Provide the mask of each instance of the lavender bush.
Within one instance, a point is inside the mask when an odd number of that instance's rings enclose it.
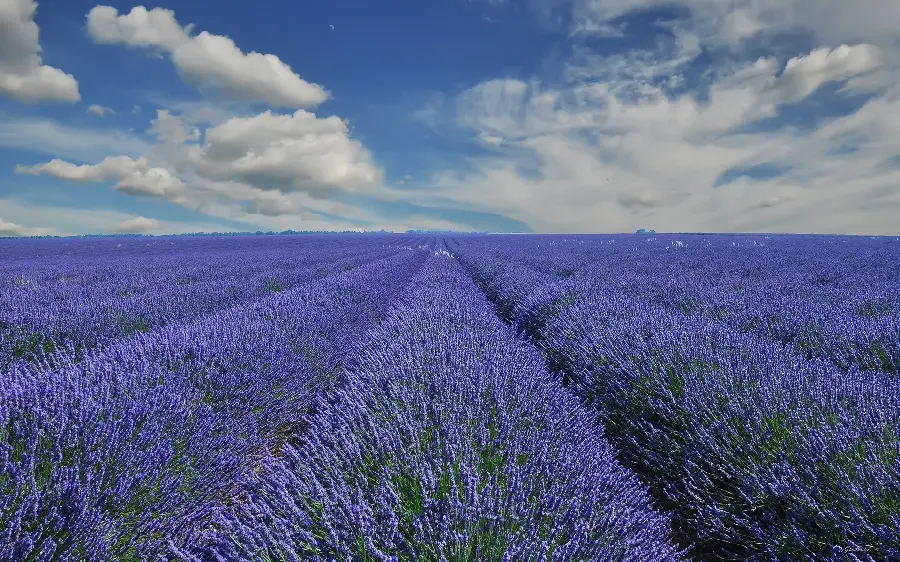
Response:
[[[815,354],[800,354],[776,340],[740,332],[704,313],[704,300],[690,307],[676,294],[641,295],[642,285],[611,281],[609,272],[594,272],[588,263],[576,269],[575,276],[547,273],[556,267],[537,268],[513,259],[501,265],[494,257],[460,247],[461,255],[498,304],[502,314],[541,345],[549,361],[580,397],[594,404],[622,458],[647,482],[663,505],[674,506],[681,539],[697,543],[693,554],[705,558],[793,560],[882,560],[900,554],[900,441],[900,395],[889,371],[878,369],[863,371],[851,364],[839,366]],[[521,254],[535,256],[524,247]]]
[[[310,428],[252,479],[232,512],[223,518],[212,551],[223,560],[414,560],[418,561],[607,560],[680,560],[680,554],[668,541],[668,518],[654,511],[635,477],[620,465],[589,414],[544,370],[539,353],[521,342],[493,314],[488,302],[450,257],[434,257],[415,278],[408,293],[364,341],[360,364],[349,372],[345,384],[310,423]]]
[[[422,260],[422,252],[406,252],[311,286],[272,295],[255,303],[130,338],[88,353],[77,362],[63,350],[54,354],[51,362],[17,363],[1,374],[0,414],[0,560],[144,560],[170,545],[184,545],[232,497],[242,473],[257,466],[267,451],[276,450],[315,405],[317,392],[333,383],[355,335],[380,318],[392,294],[402,287]]]
[[[101,254],[56,255],[50,251],[60,246],[50,241],[37,241],[42,252],[27,261],[8,251],[4,255],[9,261],[0,267],[0,366],[20,360],[29,360],[60,347],[73,346],[81,350],[138,332],[145,332],[184,318],[195,318],[223,308],[237,305],[308,283],[390,256],[398,251],[394,240],[388,239],[375,244],[350,237],[346,239],[313,237],[299,240],[289,238],[269,246],[248,246],[254,239],[234,238],[223,243],[217,239],[178,239],[177,243],[163,239],[118,239],[125,242],[104,241]],[[14,241],[34,251],[34,241]],[[247,260],[247,251],[253,251],[253,260]],[[87,245],[100,245],[98,240]]]

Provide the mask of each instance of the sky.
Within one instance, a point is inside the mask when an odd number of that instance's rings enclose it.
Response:
[[[662,232],[808,232],[877,235],[900,234],[900,30],[900,1],[880,0],[331,0],[247,2],[183,0],[157,5],[76,0],[0,0],[0,236],[308,230],[450,229],[501,232],[632,232],[641,227]]]

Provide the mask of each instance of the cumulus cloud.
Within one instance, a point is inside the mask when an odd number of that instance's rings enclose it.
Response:
[[[324,198],[340,193],[355,193],[368,186],[376,185],[383,179],[383,171],[373,163],[369,152],[357,141],[350,137],[348,124],[335,116],[320,118],[302,109],[292,114],[277,114],[269,111],[253,116],[231,118],[202,132],[167,110],[159,110],[149,129],[159,140],[156,153],[165,161],[163,166],[151,166],[147,157],[111,156],[96,164],[77,165],[60,159],[28,167],[18,165],[17,172],[36,175],[44,174],[76,182],[116,181],[115,189],[138,194],[168,197],[207,185],[242,185],[259,192],[298,193]],[[261,207],[269,210],[290,208],[282,201],[274,205],[271,195]],[[179,174],[190,178],[188,184],[181,180]]]
[[[309,216],[306,211],[309,202],[299,194],[287,195],[277,191],[268,191],[236,181],[218,181],[199,178],[188,184],[189,188],[178,202],[197,211],[217,216],[227,216],[231,218],[239,218],[247,214],[271,217],[293,216],[301,219]]]
[[[46,163],[34,165],[29,167],[20,165],[16,167],[16,173],[35,175],[48,175],[56,178],[79,183],[113,181],[116,190],[136,195],[156,197],[174,197],[180,192],[184,185],[180,179],[165,168],[151,167],[145,156],[134,159],[127,156],[114,156],[92,165],[77,165],[58,159],[54,159]]]
[[[202,91],[215,92],[232,101],[245,102],[262,102],[274,107],[298,108],[315,106],[327,100],[330,94],[321,86],[304,80],[276,55],[255,52],[243,53],[229,37],[211,34],[205,31],[192,36],[193,26],[179,24],[173,11],[160,8],[147,9],[142,6],[135,7],[127,14],[119,14],[115,8],[108,6],[96,6],[87,14],[87,29],[91,38],[97,43],[122,44],[130,47],[150,49],[168,54],[181,78]]]
[[[23,103],[52,102],[61,102],[74,103],[80,100],[78,84],[74,77],[57,68],[42,64],[38,27],[34,20],[37,4],[34,0],[3,0],[0,4],[0,87],[0,95],[5,95]]]
[[[115,111],[113,109],[97,104],[92,104],[86,109],[86,113],[92,114],[102,118],[103,117],[108,114],[115,114]]]
[[[337,195],[376,193],[384,172],[372,162],[369,152],[350,136],[347,123],[336,117],[320,118],[302,109],[290,114],[265,113],[249,116],[235,116],[201,130],[196,119],[186,119],[167,110],[159,110],[148,131],[158,140],[147,152],[150,157],[110,156],[95,164],[76,164],[59,158],[31,166],[18,165],[16,171],[21,174],[50,176],[75,183],[90,182],[112,182],[114,189],[131,194],[164,199],[202,213],[264,223],[293,217],[302,221],[304,226],[327,223],[320,213],[348,215],[342,229],[368,217],[365,213],[348,213],[332,200]]]
[[[115,232],[119,233],[140,234],[148,233],[159,228],[160,224],[158,220],[141,216],[137,216],[120,222],[115,228]]]
[[[289,115],[276,114],[269,111],[250,117],[237,117],[206,130],[204,143],[199,146],[190,146],[187,153],[198,174],[205,178],[222,181],[234,180],[264,189],[286,192],[300,191],[314,195],[326,196],[336,191],[346,191],[382,180],[382,171],[372,163],[368,151],[357,141],[350,138],[347,123],[334,116],[319,118],[303,109]]]

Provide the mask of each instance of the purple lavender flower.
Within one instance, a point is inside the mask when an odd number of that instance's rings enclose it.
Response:
[[[325,407],[310,421],[310,427],[249,481],[243,499],[219,520],[219,531],[209,538],[208,549],[225,559],[340,560],[680,560],[680,553],[668,541],[669,519],[651,508],[648,497],[634,476],[619,464],[596,423],[577,400],[548,375],[538,352],[520,340],[495,316],[489,303],[451,258],[435,256],[414,279],[406,295],[393,306],[387,318],[366,337],[358,348],[359,361]]]

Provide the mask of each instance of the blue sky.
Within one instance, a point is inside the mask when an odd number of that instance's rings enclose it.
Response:
[[[442,228],[535,232],[621,232],[643,227],[664,231],[754,231],[895,234],[900,230],[900,56],[900,6],[886,0],[861,0],[851,9],[836,0],[679,0],[499,0],[267,2],[262,9],[234,0],[150,5],[51,0],[0,0],[0,24],[13,31],[0,50],[0,235],[257,230]]]

